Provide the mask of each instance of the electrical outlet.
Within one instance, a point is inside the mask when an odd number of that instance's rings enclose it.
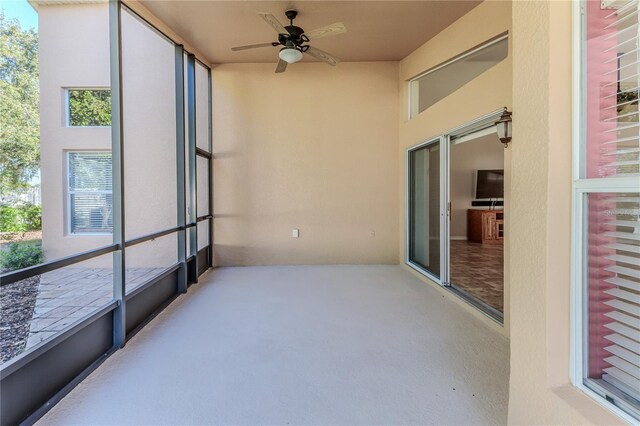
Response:
[[[293,229],[292,232],[292,237],[295,238],[299,238],[299,229]]]

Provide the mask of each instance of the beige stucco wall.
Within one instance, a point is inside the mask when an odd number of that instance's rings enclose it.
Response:
[[[497,110],[505,106],[511,110],[512,98],[512,57],[511,52],[507,58],[448,96],[410,120],[408,118],[408,80],[427,70],[444,62],[496,36],[511,30],[511,3],[504,1],[485,1],[455,22],[400,62],[399,83],[400,90],[399,107],[399,151],[397,155],[399,168],[398,189],[400,196],[398,205],[399,213],[399,227],[402,231],[399,240],[399,260],[403,265],[406,257],[405,218],[406,201],[405,192],[406,170],[406,149],[458,126]],[[510,164],[510,152],[508,148],[505,153],[505,298],[504,327],[498,325],[464,302],[459,303],[488,324],[508,336],[510,323],[509,290],[509,215],[509,194],[511,169]],[[449,292],[443,290],[443,295],[459,300]],[[509,40],[509,52],[513,48]]]
[[[319,63],[298,63],[290,66],[284,74],[274,75],[274,64],[224,64],[213,69],[214,105],[213,109],[215,238],[216,265],[375,263],[398,263],[398,165],[397,161],[398,127],[398,63],[377,62],[372,63],[342,63],[335,68]],[[292,238],[293,228],[300,229],[300,238]]]
[[[513,3],[513,94],[514,114],[513,129],[514,141],[510,149],[512,161],[511,242],[511,364],[509,418],[510,424],[618,424],[622,421],[570,384],[569,374],[570,358],[570,295],[571,141],[571,2],[518,1]]]

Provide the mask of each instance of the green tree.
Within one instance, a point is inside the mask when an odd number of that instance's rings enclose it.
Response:
[[[23,30],[17,19],[7,19],[0,9],[0,191],[5,193],[28,186],[29,180],[38,173],[40,161],[39,96],[38,63],[38,34],[32,29]]]

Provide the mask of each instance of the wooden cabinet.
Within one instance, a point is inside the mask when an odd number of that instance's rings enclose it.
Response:
[[[504,214],[503,210],[487,210],[469,209],[467,217],[467,237],[468,241],[484,244],[502,244],[504,236]]]

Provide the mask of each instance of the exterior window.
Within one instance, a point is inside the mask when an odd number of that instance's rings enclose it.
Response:
[[[68,191],[69,233],[74,234],[111,234],[113,225],[112,168],[112,157],[110,152],[68,152]]]
[[[505,35],[488,42],[442,64],[409,81],[410,111],[408,115],[412,118],[454,92],[506,58],[508,54],[508,37]]]
[[[74,127],[98,127],[111,126],[111,91],[108,89],[67,89],[67,125]]]
[[[640,419],[640,139],[638,112],[638,95],[640,76],[638,37],[638,1],[618,2],[588,0],[582,3],[582,58],[581,77],[583,90],[580,94],[579,113],[581,128],[577,152],[579,169],[575,171],[574,200],[576,207],[574,256],[576,260],[574,293],[576,310],[574,339],[576,352],[574,382],[597,398],[602,398],[620,415],[632,420]]]

